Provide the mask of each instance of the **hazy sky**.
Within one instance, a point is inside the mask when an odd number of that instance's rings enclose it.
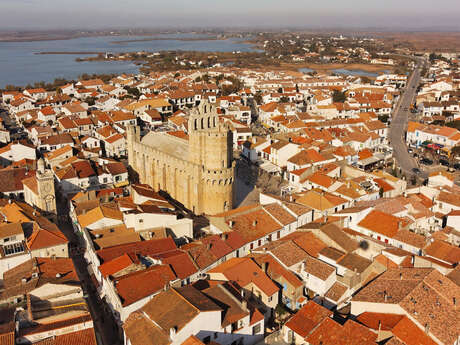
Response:
[[[398,28],[439,28],[460,30],[460,0],[313,0],[158,0],[0,0],[0,29],[56,28],[152,27],[223,26],[227,27],[240,26],[286,27],[291,26],[313,27]]]

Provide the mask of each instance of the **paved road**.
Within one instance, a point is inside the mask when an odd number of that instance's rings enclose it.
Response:
[[[417,64],[415,69],[409,78],[408,83],[393,113],[391,124],[389,130],[389,136],[390,144],[393,149],[393,154],[398,166],[405,172],[408,173],[413,174],[412,169],[419,167],[415,159],[408,153],[405,138],[405,133],[407,129],[410,105],[415,101],[416,91],[420,81],[420,73],[423,68],[424,60],[420,59],[417,59]],[[426,178],[428,174],[423,171],[417,176]]]
[[[112,313],[105,313],[104,302],[100,299],[96,289],[93,284],[87,268],[87,264],[84,255],[85,250],[81,245],[81,239],[74,233],[70,218],[67,217],[69,212],[67,200],[58,195],[57,205],[58,209],[59,227],[71,244],[70,255],[72,259],[84,291],[87,295],[86,300],[91,314],[99,345],[118,345],[123,342],[119,339],[115,320],[114,319]]]

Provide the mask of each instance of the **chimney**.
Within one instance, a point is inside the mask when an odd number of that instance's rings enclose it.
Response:
[[[170,330],[170,339],[173,340],[174,340],[176,335],[177,329],[177,327],[175,326],[173,327],[171,327]]]
[[[229,227],[232,228],[233,228],[234,224],[234,222],[235,221],[231,220],[229,222]]]
[[[207,250],[210,250],[212,247],[212,243],[208,243],[207,246]]]
[[[387,292],[385,289],[383,293],[384,295],[384,301],[387,302],[387,297],[388,299]]]
[[[402,280],[402,276],[403,276],[401,272],[399,275],[400,276],[400,280]]]
[[[398,221],[398,230],[401,230],[402,228],[402,224],[403,222],[402,221]]]
[[[425,323],[425,333],[428,334],[429,333],[430,327],[428,323]]]
[[[255,221],[254,219],[253,224],[254,227],[257,226],[258,223],[256,219]]]

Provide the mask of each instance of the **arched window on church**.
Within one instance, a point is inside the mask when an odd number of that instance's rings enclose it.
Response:
[[[201,118],[201,129],[204,129],[204,118]]]
[[[211,118],[209,117],[207,118],[208,122],[208,128],[211,128]]]
[[[214,115],[213,120],[213,127],[216,127],[216,118]]]
[[[197,119],[195,119],[194,122],[194,129],[197,130],[198,129],[197,126]]]
[[[224,210],[227,210],[227,201],[224,201]]]

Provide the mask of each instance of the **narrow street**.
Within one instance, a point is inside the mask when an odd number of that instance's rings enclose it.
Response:
[[[58,221],[58,226],[70,242],[70,246],[69,253],[72,259],[79,278],[86,296],[86,299],[93,321],[98,343],[100,345],[116,345],[121,344],[120,340],[118,336],[117,326],[112,314],[105,312],[104,303],[100,298],[96,289],[88,272],[86,261],[84,257],[85,248],[83,247],[81,238],[73,231],[73,227],[69,216],[68,201],[61,195],[57,193]]]
[[[405,133],[407,128],[410,111],[409,110],[414,101],[416,95],[416,91],[420,81],[421,76],[420,75],[424,63],[422,59],[417,59],[416,67],[410,76],[406,87],[401,96],[401,98],[393,112],[391,124],[389,130],[389,140],[393,150],[393,155],[396,161],[397,166],[401,168],[403,172],[413,174],[413,168],[414,169],[419,167],[415,159],[409,154],[405,139]],[[418,177],[426,178],[428,174],[420,169],[421,171],[418,175]]]

